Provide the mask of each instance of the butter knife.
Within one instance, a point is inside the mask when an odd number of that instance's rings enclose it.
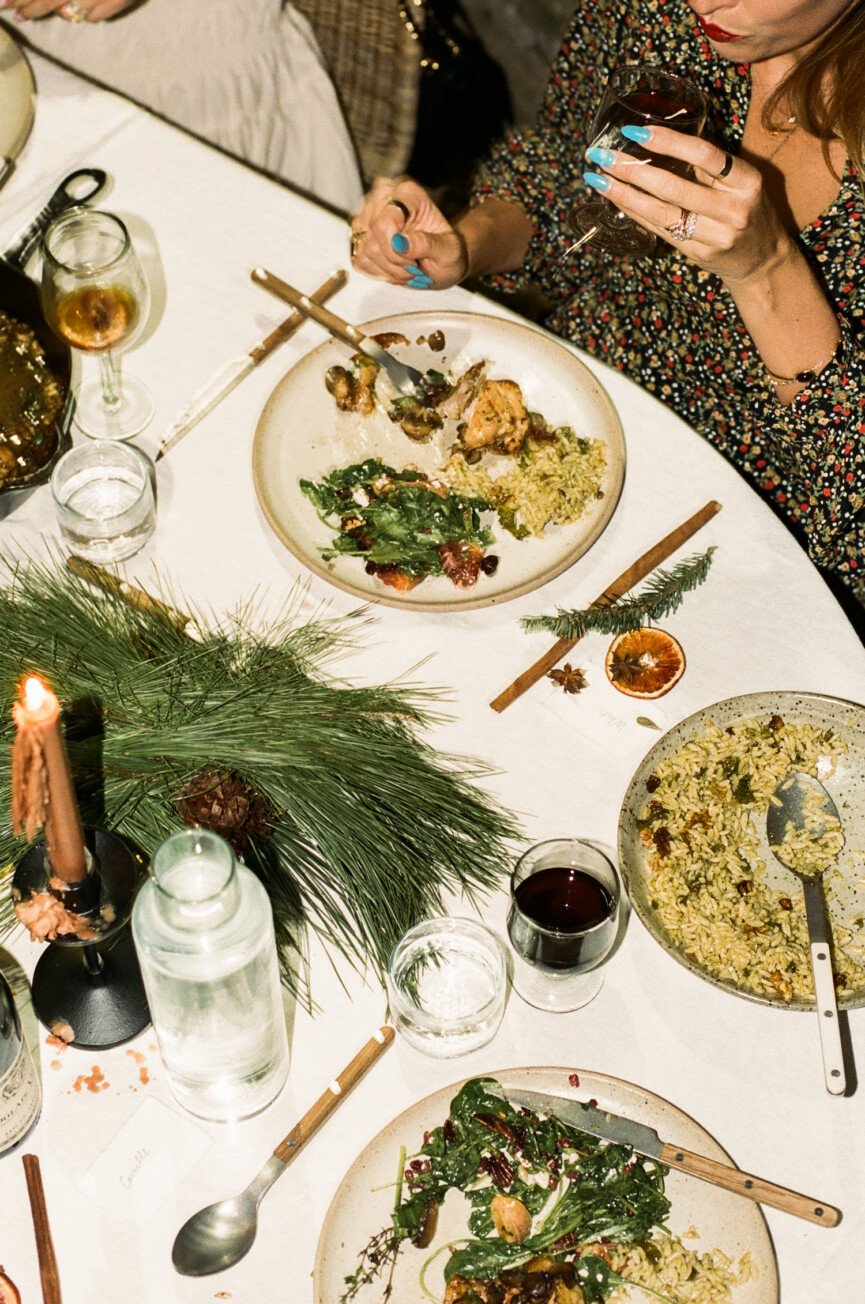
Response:
[[[227,363],[190,401],[165,434],[155,458],[156,463],[163,457],[211,411],[248,375],[281,344],[293,335],[306,319],[306,314],[295,311],[246,354]],[[340,268],[310,298],[322,304],[346,284],[347,273]]]
[[[773,1207],[821,1226],[832,1227],[839,1222],[841,1215],[838,1209],[740,1170],[732,1166],[689,1151],[662,1140],[653,1128],[594,1106],[562,1097],[529,1091],[507,1089],[506,1096],[510,1104],[529,1108],[533,1113],[553,1116],[582,1131],[617,1144],[625,1145],[657,1162],[747,1198]]]
[[[256,267],[251,274],[253,281],[290,304],[323,327],[335,338],[347,344],[356,352],[361,352],[379,364],[387,374],[395,388],[405,396],[416,397],[424,379],[423,374],[412,366],[402,363],[372,338],[363,334],[355,325],[350,324],[316,303],[313,298],[292,287],[262,267]]]

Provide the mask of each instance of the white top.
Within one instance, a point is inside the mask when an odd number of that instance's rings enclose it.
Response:
[[[307,1300],[317,1235],[329,1201],[351,1159],[394,1115],[424,1095],[467,1075],[523,1065],[560,1064],[607,1073],[657,1092],[694,1117],[749,1171],[842,1207],[845,1221],[833,1232],[766,1210],[780,1265],[784,1304],[853,1303],[861,1297],[865,1154],[865,1095],[834,1099],[824,1090],[814,1017],[759,1006],[720,992],[674,963],[633,917],[597,1000],[575,1015],[543,1015],[512,997],[496,1040],[463,1061],[438,1063],[397,1042],[265,1198],[255,1248],[238,1267],[200,1283],[178,1277],[169,1262],[174,1233],[195,1208],[239,1191],[385,1016],[384,993],[342,968],[345,990],[315,944],[310,968],[319,1016],[293,1012],[291,1073],[276,1105],[236,1129],[204,1128],[180,1115],[167,1091],[150,1032],[111,1053],[55,1052],[38,1030],[47,1103],[27,1146],[41,1158],[64,1296],[68,1301],[187,1302]],[[618,406],[628,442],[628,466],[622,500],[607,530],[584,558],[552,583],[523,599],[479,611],[433,616],[382,608],[342,672],[375,683],[398,675],[451,689],[451,719],[429,735],[438,749],[479,757],[498,768],[488,788],[519,815],[531,840],[575,833],[614,848],[619,807],[630,777],[658,735],[639,726],[602,674],[607,638],[591,636],[569,658],[585,669],[591,688],[569,698],[545,680],[501,716],[490,711],[488,700],[550,645],[548,635],[524,635],[519,617],[588,603],[640,553],[712,497],[724,508],[687,550],[718,545],[710,577],[665,624],[685,647],[689,666],[680,684],[648,712],[664,729],[703,705],[735,694],[776,688],[823,692],[865,701],[865,655],[834,600],[792,537],[731,467],[666,409],[625,379],[587,358]],[[87,163],[104,167],[115,183],[104,204],[129,218],[155,290],[151,327],[126,362],[154,392],[157,419],[139,442],[151,452],[186,401],[228,360],[244,353],[288,312],[249,281],[259,263],[309,291],[348,260],[346,224],[135,108],[35,59],[40,95],[35,132],[3,190],[0,247],[7,245],[67,171]],[[289,366],[324,335],[310,324],[266,362],[159,464],[159,519],[154,540],[127,568],[129,578],[147,588],[158,565],[178,595],[222,611],[256,590],[276,609],[298,581],[309,581],[306,610],[352,611],[355,601],[308,574],[272,535],[257,506],[250,469],[251,440],[265,400]],[[28,1302],[39,1298],[37,1263],[21,1163],[16,1155],[0,1163],[3,1263]],[[437,304],[491,313],[502,310],[457,288],[438,297],[383,286],[356,274],[332,306],[351,321]],[[0,550],[57,541],[46,488],[0,524]],[[133,1116],[151,1145],[135,1142],[125,1172],[90,1168]],[[134,1211],[128,1195],[151,1156],[159,1158],[145,1215]],[[848,1020],[860,1076],[865,1070],[865,1011],[854,1011]],[[11,950],[30,971],[41,951],[17,933]],[[502,891],[484,911],[488,922],[502,933],[506,899]],[[110,1085],[96,1093],[87,1088],[95,1064]]]

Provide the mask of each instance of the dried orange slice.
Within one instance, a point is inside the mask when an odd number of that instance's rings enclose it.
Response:
[[[14,1284],[5,1274],[3,1269],[0,1265],[0,1304],[21,1304],[21,1299],[20,1294]]]
[[[606,655],[605,667],[608,678],[614,687],[629,696],[645,699],[657,698],[665,694],[678,682],[685,670],[685,656],[680,644],[664,631],[647,626],[623,633],[615,638]]]

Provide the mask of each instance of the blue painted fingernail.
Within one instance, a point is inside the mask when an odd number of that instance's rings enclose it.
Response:
[[[405,270],[409,272],[414,276],[419,277],[425,277],[426,275],[420,267],[414,264],[405,264]]]
[[[586,155],[589,161],[601,167],[608,168],[612,166],[614,162],[614,156],[613,152],[605,148],[593,146],[587,150]]]
[[[651,129],[643,126],[631,125],[625,125],[620,128],[621,134],[627,139],[639,143],[645,143],[651,140],[653,133]]]
[[[407,283],[410,288],[421,289],[427,289],[433,284],[432,279],[427,276],[423,275],[422,276],[413,278]]]
[[[609,179],[596,173],[590,172],[583,173],[583,180],[592,188],[602,192],[608,190],[610,183]]]
[[[393,250],[399,254],[403,254],[407,252],[409,248],[409,241],[407,237],[401,233],[395,233],[391,239],[391,245]]]

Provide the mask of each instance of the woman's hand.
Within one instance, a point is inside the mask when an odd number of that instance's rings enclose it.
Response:
[[[648,152],[690,164],[697,175],[684,178],[624,153],[594,150],[586,153],[591,163],[603,171],[584,174],[591,185],[641,226],[681,250],[698,265],[719,276],[729,287],[770,270],[794,247],[765,191],[758,169],[741,159],[732,157],[711,141],[659,127],[631,129],[634,138]]]
[[[70,22],[89,22],[93,23],[109,19],[139,3],[141,0],[0,0],[0,10],[7,9],[13,10],[15,18],[21,21],[41,18],[54,14]]]
[[[368,275],[417,289],[444,288],[457,284],[466,275],[468,264],[465,240],[449,223],[421,186],[408,179],[397,180],[381,178],[376,180],[358,212],[351,219],[352,236],[351,243],[353,266]]]

